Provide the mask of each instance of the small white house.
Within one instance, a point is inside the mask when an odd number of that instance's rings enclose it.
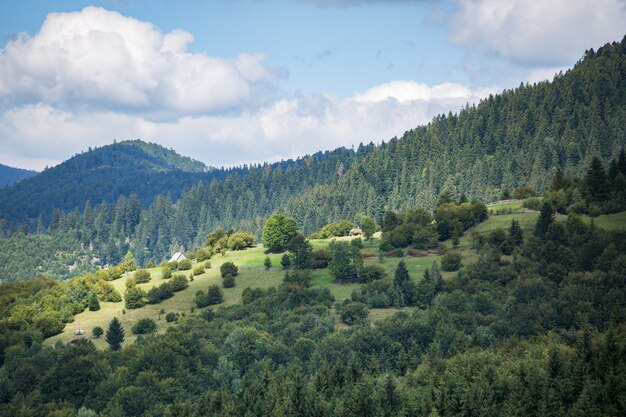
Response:
[[[174,254],[169,261],[170,262],[185,260],[187,259],[184,255],[183,253],[178,252]]]

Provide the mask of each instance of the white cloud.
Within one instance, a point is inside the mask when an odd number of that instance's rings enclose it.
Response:
[[[110,110],[125,109],[148,112],[167,111],[173,114],[184,112],[213,112],[244,105],[249,99],[253,84],[268,82],[274,77],[272,71],[262,64],[263,54],[242,54],[234,59],[215,58],[202,53],[189,53],[187,48],[194,38],[189,32],[177,30],[164,34],[153,25],[97,7],[88,7],[79,12],[50,14],[37,34],[31,37],[23,33],[9,42],[0,52],[0,103],[43,103],[65,107],[103,107]]]
[[[184,116],[172,121],[158,121],[139,115],[107,111],[79,113],[59,109],[47,104],[28,105],[7,111],[0,115],[0,152],[8,162],[21,166],[38,168],[44,159],[48,165],[65,159],[89,146],[100,146],[116,140],[140,138],[172,147],[181,153],[217,166],[276,160],[363,142],[386,140],[409,129],[428,122],[436,115],[458,109],[487,95],[491,90],[475,91],[462,86],[449,84],[430,87],[406,81],[398,81],[374,87],[347,100],[321,95],[304,96],[278,100],[256,111],[244,111],[234,115],[209,114]],[[395,88],[399,85],[415,86],[416,94],[401,96]],[[19,163],[26,155],[33,164]],[[4,138],[20,138],[11,141]]]
[[[622,40],[626,19],[626,2],[622,0],[544,0],[538,1],[516,0],[457,0],[457,7],[449,18],[449,35],[451,40],[459,45],[466,46],[485,54],[494,54],[517,64],[551,67],[570,65],[582,56],[584,50],[602,45],[607,42]]]
[[[276,160],[363,142],[386,140],[416,126],[429,122],[435,115],[458,109],[491,93],[492,89],[475,90],[459,84],[445,83],[431,86],[408,80],[399,80],[381,84],[344,99],[326,95],[280,95],[273,84],[274,72],[263,64],[264,55],[243,53],[230,60],[189,52],[188,47],[194,40],[193,35],[180,29],[164,34],[153,25],[96,7],[88,7],[79,12],[50,14],[38,33],[32,36],[21,34],[0,50],[0,162],[15,166],[40,169],[45,165],[53,165],[89,147],[100,146],[119,140],[140,138],[158,143],[215,166]]]

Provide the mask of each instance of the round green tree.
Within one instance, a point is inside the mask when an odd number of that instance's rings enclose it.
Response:
[[[268,219],[264,227],[262,234],[262,242],[269,252],[279,252],[283,251],[291,240],[298,232],[296,223],[294,219],[277,213]]]

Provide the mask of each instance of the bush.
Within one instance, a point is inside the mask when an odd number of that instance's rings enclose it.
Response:
[[[172,261],[168,263],[172,271],[174,271],[178,270],[178,261]]]
[[[327,250],[322,248],[314,251],[312,256],[311,265],[312,269],[322,269],[327,267],[332,257],[331,253]]]
[[[382,266],[375,264],[371,265],[367,265],[361,268],[357,273],[357,282],[366,283],[382,279],[386,276],[386,271]]]
[[[238,267],[232,262],[225,262],[225,263],[221,265],[220,270],[222,278],[223,278],[228,275],[230,275],[234,277],[238,275]]]
[[[94,337],[94,338],[98,338],[104,334],[102,327],[98,326],[97,326],[93,328],[92,333]]]
[[[178,270],[184,271],[189,270],[191,270],[192,266],[192,261],[188,259],[186,259],[178,262]]]
[[[363,247],[363,243],[361,238],[359,237],[357,238],[352,239],[351,244],[357,248],[360,249],[364,248]]]
[[[543,198],[539,197],[534,197],[530,198],[524,199],[523,203],[523,207],[532,210],[540,211],[542,204],[543,206]]]
[[[223,287],[226,288],[230,288],[235,287],[235,277],[231,275],[227,275],[223,277]]]
[[[365,320],[368,316],[369,311],[366,305],[360,302],[354,302],[354,301],[346,304],[341,308],[340,317],[345,324],[352,325],[358,322]]]
[[[178,314],[173,312],[169,312],[165,317],[166,322],[171,323],[176,321],[178,317]]]
[[[171,283],[164,283],[157,287],[153,287],[147,292],[146,296],[148,304],[156,304],[164,300],[173,297],[174,293]]]
[[[256,239],[255,236],[248,232],[244,231],[239,231],[232,234],[228,237],[227,245],[229,249],[234,250],[239,250],[247,248],[253,246]]]
[[[141,318],[136,324],[132,326],[131,330],[133,334],[146,334],[155,332],[157,327],[155,321],[149,318]]]
[[[288,255],[290,254],[284,253],[281,259],[281,264],[283,268],[283,269],[287,269],[291,266],[292,262],[291,261],[291,257]]]
[[[223,290],[216,285],[213,285],[208,288],[208,290],[206,294],[201,290],[196,293],[195,300],[196,306],[199,308],[205,307],[211,305],[219,304],[223,302]]]
[[[128,309],[135,309],[143,307],[145,304],[144,296],[146,295],[144,291],[136,287],[131,287],[133,288],[128,288],[125,294],[125,307]]]
[[[294,284],[306,288],[310,287],[310,282],[312,278],[310,270],[294,270],[292,271],[287,271],[284,278],[284,283],[289,284]]]
[[[271,268],[272,264],[271,259],[268,257],[266,257],[264,261],[264,266],[266,270],[270,270],[268,269]]]
[[[150,273],[146,270],[139,270],[134,273],[134,277],[135,281],[137,284],[142,283],[146,283],[150,281],[151,277]]]
[[[119,266],[115,266],[110,268],[107,270],[107,280],[111,281],[114,280],[121,278],[123,274],[123,272]]]
[[[205,272],[205,268],[204,265],[197,265],[197,266],[193,268],[193,275],[201,275]]]
[[[461,265],[462,257],[460,253],[456,252],[449,252],[444,255],[441,260],[441,266],[444,271],[458,271]]]
[[[169,283],[171,286],[173,291],[176,292],[181,291],[187,288],[188,288],[188,279],[182,274],[175,274],[172,278]]]
[[[202,262],[211,258],[212,254],[210,249],[208,248],[201,248],[196,254],[196,259],[198,262]]]
[[[162,278],[164,279],[168,279],[172,277],[172,270],[168,263],[162,267]]]

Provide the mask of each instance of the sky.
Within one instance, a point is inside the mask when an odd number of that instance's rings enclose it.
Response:
[[[572,67],[588,49],[619,40],[626,34],[626,0],[166,0],[42,1],[22,0],[18,2],[0,1],[0,164],[39,170],[57,164],[86,149],[135,138],[160,144],[212,166],[229,166],[293,158],[318,151],[386,140],[429,122],[435,115],[456,111],[491,94],[520,85],[552,79],[554,74]]]

